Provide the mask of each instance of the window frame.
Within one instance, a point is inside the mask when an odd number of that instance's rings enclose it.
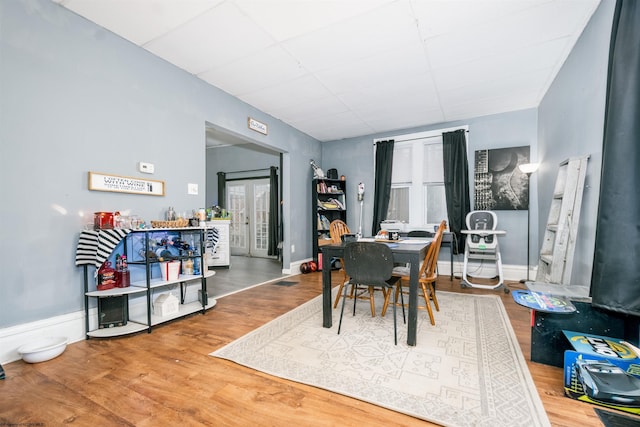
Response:
[[[444,184],[444,175],[442,182],[431,181],[425,182],[422,175],[424,154],[423,147],[430,140],[439,139],[439,143],[442,144],[442,134],[461,129],[468,131],[468,125],[449,128],[445,128],[408,134],[391,136],[374,139],[373,143],[374,147],[374,160],[376,142],[393,139],[395,141],[394,152],[396,148],[411,145],[412,149],[412,167],[411,182],[400,182],[392,183],[392,188],[410,187],[409,194],[409,222],[405,224],[408,230],[415,229],[421,229],[430,230],[440,224],[430,223],[426,221],[427,212],[422,209],[426,202],[424,199],[426,191],[425,187],[432,185]],[[468,155],[469,143],[467,136],[466,141],[466,149]],[[446,199],[444,201],[445,210],[446,212]],[[437,140],[430,143],[438,144]],[[414,148],[419,145],[418,149]]]

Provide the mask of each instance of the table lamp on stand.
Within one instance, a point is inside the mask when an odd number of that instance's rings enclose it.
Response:
[[[531,174],[537,170],[539,166],[537,162],[517,165],[521,172],[527,175],[527,186],[529,194],[528,198],[527,215],[527,263],[526,261],[527,275],[526,280],[522,280],[519,282],[524,283],[529,281],[530,261],[530,197],[531,199],[530,180]]]
[[[362,229],[363,213],[364,189],[364,185],[362,182],[358,184],[358,191],[357,196],[360,203],[360,213],[359,224],[357,236],[359,238],[363,237],[362,236]]]

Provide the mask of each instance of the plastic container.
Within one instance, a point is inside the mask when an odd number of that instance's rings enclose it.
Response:
[[[117,212],[94,212],[94,229],[98,230],[103,229],[114,229],[114,217],[120,214]]]
[[[172,261],[168,262],[162,262],[159,264],[163,280],[168,281],[177,280],[179,277],[180,267],[181,263],[178,261]]]
[[[67,337],[50,337],[48,338],[43,338],[37,339],[20,347],[18,351],[24,361],[28,363],[38,363],[53,359],[63,353],[66,348],[68,341]]]

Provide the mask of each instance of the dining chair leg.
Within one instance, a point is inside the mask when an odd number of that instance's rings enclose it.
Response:
[[[333,308],[335,309],[337,306],[339,301],[342,296],[342,292],[345,285],[348,281],[348,276],[347,278],[346,273],[343,272],[343,278],[340,285],[339,289],[337,293]],[[353,294],[353,291],[350,293]]]
[[[381,314],[382,318],[383,317],[387,314],[386,313],[389,303],[389,298],[393,289],[389,288],[384,296],[384,300],[382,309]]]
[[[340,334],[341,327],[344,311],[347,293],[349,285],[348,282],[344,287],[344,294],[342,304],[341,312],[339,322],[338,332],[336,333]],[[354,286],[356,285],[351,285]]]
[[[436,307],[436,311],[439,311],[439,306],[437,298],[435,289],[435,285],[432,283],[430,284],[431,292],[431,297],[434,303],[435,309]]]
[[[397,344],[397,294],[394,294],[393,314],[394,316],[394,342],[396,346]],[[403,309],[403,314],[404,312],[404,307]]]
[[[430,319],[430,323],[435,326],[435,322],[433,312],[431,307],[430,300],[429,296],[426,290],[426,287],[424,283],[421,284],[422,288],[423,294],[425,301],[425,305],[429,315]]]
[[[369,286],[368,289],[369,293],[369,297],[371,312],[372,317],[375,317],[375,305],[374,294],[375,290],[374,290],[373,286]]]
[[[356,304],[358,297],[358,285],[356,284],[352,284],[353,296],[353,316],[355,316],[356,312]]]
[[[339,301],[342,296],[343,288],[344,290],[345,282],[341,283],[337,293],[335,301],[333,306],[334,310],[337,306]]]
[[[403,298],[404,293],[402,292],[401,287],[400,288],[400,292],[401,304],[403,316],[403,323],[406,324],[406,316],[405,311],[404,296]],[[396,295],[396,306],[397,304],[397,293]],[[398,285],[400,286],[400,284]]]

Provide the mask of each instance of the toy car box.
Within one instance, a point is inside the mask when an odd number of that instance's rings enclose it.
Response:
[[[636,414],[640,414],[640,359],[632,347],[622,340],[614,338],[569,331],[562,331],[574,349],[565,351],[564,360],[564,383],[565,395],[571,398],[614,409]]]

